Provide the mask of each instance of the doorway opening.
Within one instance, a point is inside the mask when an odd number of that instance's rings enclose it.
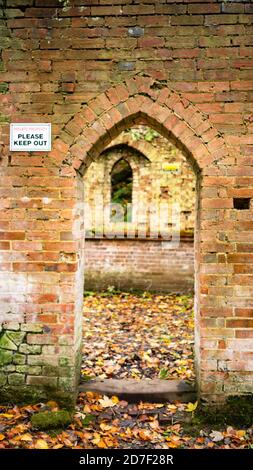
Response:
[[[166,138],[145,123],[139,123],[120,133],[90,164],[84,176],[84,192],[86,212],[85,243],[85,281],[83,355],[82,375],[84,380],[97,379],[104,381],[108,379],[125,380],[175,380],[195,383],[194,360],[194,317],[193,313],[194,293],[194,233],[196,214],[196,185],[197,177],[189,161],[182,151]]]

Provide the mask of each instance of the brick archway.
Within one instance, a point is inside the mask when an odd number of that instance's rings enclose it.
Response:
[[[203,321],[201,309],[205,304],[205,288],[201,279],[201,269],[200,265],[205,255],[201,248],[201,208],[205,206],[204,199],[200,197],[204,177],[210,173],[216,174],[220,161],[228,155],[227,149],[223,138],[210,123],[207,116],[200,112],[196,107],[176,93],[147,77],[136,77],[126,82],[111,88],[91,101],[71,120],[67,124],[62,133],[56,141],[50,157],[56,157],[58,161],[62,160],[62,172],[71,167],[78,176],[80,190],[77,197],[82,202],[82,186],[81,179],[90,163],[124,130],[131,125],[143,123],[155,129],[175,144],[186,156],[191,163],[198,176],[197,191],[197,216],[195,228],[195,352],[198,388],[201,396],[215,394],[215,383],[208,380],[209,368],[205,357],[206,352],[202,342],[205,325]],[[75,218],[75,230],[82,234],[83,216],[81,209],[80,216]],[[80,261],[76,279],[79,285],[83,274],[83,263]],[[81,313],[76,312],[76,323],[81,329]],[[83,260],[84,256],[80,242],[78,259]],[[79,300],[74,299],[80,307],[82,290],[79,290]],[[71,140],[71,145],[66,142]],[[80,334],[76,334],[79,338],[80,343]]]
[[[91,101],[66,124],[59,138],[55,140],[54,147],[51,156],[59,162],[70,164],[77,171],[83,172],[84,167],[88,165],[94,156],[100,153],[124,129],[131,124],[145,121],[149,125],[171,140],[186,153],[196,167],[203,170],[214,162],[220,160],[229,154],[223,137],[214,127],[209,120],[207,115],[203,113],[194,105],[177,93],[168,89],[164,83],[156,82],[153,78],[137,76],[125,82],[110,88]]]
[[[212,211],[218,211],[222,219],[224,209],[233,208],[233,198],[224,195],[224,179],[223,162],[228,155],[224,139],[210,123],[207,116],[179,94],[169,90],[165,84],[147,77],[137,76],[109,89],[87,103],[64,127],[54,142],[53,150],[46,156],[21,155],[17,163],[26,166],[27,192],[16,196],[17,207],[22,207],[24,216],[30,211],[34,219],[27,218],[18,223],[20,228],[3,243],[5,252],[2,258],[2,269],[8,281],[1,284],[0,299],[7,313],[3,320],[5,325],[0,337],[4,344],[12,338],[16,338],[11,351],[0,350],[4,362],[0,394],[3,399],[17,395],[17,385],[19,397],[31,396],[36,400],[49,396],[65,402],[74,399],[78,388],[82,331],[82,303],[84,268],[84,232],[83,175],[87,166],[121,131],[132,125],[145,122],[179,147],[192,163],[198,175],[199,210],[196,225],[195,247],[196,251],[196,327],[195,342],[199,389],[202,397],[221,399],[223,394],[222,382],[226,376],[226,370],[221,370],[219,364],[227,358],[224,342],[219,341],[220,336],[213,342],[207,334],[207,327],[218,330],[217,317],[222,325],[223,317],[232,311],[220,303],[219,291],[213,283],[212,272],[217,272],[224,250],[230,251],[230,245],[216,238],[216,232],[212,228]],[[25,356],[27,366],[21,375],[15,373],[9,378],[9,369],[18,348]],[[16,155],[11,161],[13,181],[15,187]],[[15,221],[16,213],[14,204],[12,217]],[[208,262],[213,262],[212,270],[207,268]],[[13,334],[13,321],[17,332],[18,336]],[[7,160],[5,168],[7,177],[9,169]],[[33,365],[38,366],[35,375]],[[227,334],[224,328],[222,339]],[[220,347],[225,351],[216,351]],[[229,269],[225,264],[223,270]]]
[[[151,161],[155,158],[156,154],[156,150],[153,148],[152,144],[148,142],[136,141],[128,137],[121,134],[119,137],[106,147],[106,150],[112,150],[118,147],[123,146],[130,149],[131,150],[135,150],[141,153],[147,160]]]

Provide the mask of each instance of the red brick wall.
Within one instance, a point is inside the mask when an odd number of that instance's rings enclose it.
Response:
[[[253,308],[252,293],[253,226],[252,209],[240,211],[233,208],[233,197],[253,197],[252,97],[253,51],[252,2],[146,0],[133,3],[127,0],[101,1],[92,0],[75,1],[73,7],[63,10],[56,0],[2,0],[0,24],[1,41],[0,84],[1,205],[0,236],[1,273],[0,294],[2,323],[7,332],[0,335],[1,368],[1,394],[6,397],[12,390],[26,393],[32,386],[43,395],[47,385],[73,396],[76,384],[73,378],[77,369],[80,340],[81,288],[83,269],[83,226],[81,177],[90,161],[123,129],[140,122],[155,128],[182,149],[199,173],[199,206],[196,237],[196,352],[199,388],[203,397],[221,399],[227,395],[252,391],[253,364],[251,359],[253,344],[252,321]],[[54,147],[50,153],[9,153],[9,122],[52,122]],[[38,323],[38,332],[17,336],[11,350],[5,350],[6,337],[14,331],[20,332]],[[26,366],[21,373],[16,364],[17,350]]]
[[[90,239],[85,241],[85,289],[88,290],[106,289],[111,286],[124,290],[135,289],[150,290],[158,292],[171,292],[187,293],[192,292],[194,288],[194,255],[192,242],[182,242],[178,248],[170,249],[167,241],[149,240],[122,240]]]

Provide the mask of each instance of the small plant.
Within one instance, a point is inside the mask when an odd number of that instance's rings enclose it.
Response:
[[[94,296],[95,295],[94,291],[84,291],[83,297],[84,296],[85,297]]]
[[[192,420],[194,417],[194,413],[197,408],[198,404],[198,401],[194,402],[196,403],[192,403],[190,402],[188,403],[185,411],[191,413]]]
[[[152,142],[155,138],[159,137],[159,136],[158,132],[151,128],[145,129],[140,129],[129,129],[127,132],[135,142],[136,141],[143,139],[148,142]]]
[[[168,379],[169,375],[169,370],[166,368],[161,368],[159,372],[159,379],[163,379],[164,380]]]
[[[148,142],[152,142],[154,139],[155,138],[159,136],[159,134],[154,130],[150,128],[150,129],[147,130],[144,135],[144,139]]]
[[[108,286],[107,289],[108,293],[114,293],[115,291],[115,286],[111,285],[112,286]]]
[[[142,136],[141,132],[136,129],[130,129],[129,133],[131,137],[134,141],[140,140]]]
[[[84,427],[88,427],[96,418],[95,416],[91,414],[87,414],[84,418],[81,419],[82,424]]]
[[[83,373],[81,379],[82,377],[82,381],[89,381],[93,379],[94,379],[94,377],[90,377],[92,376],[85,374],[87,373]]]

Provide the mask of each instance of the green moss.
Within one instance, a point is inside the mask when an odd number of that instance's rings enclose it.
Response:
[[[11,385],[7,385],[0,388],[0,404],[5,405],[10,405],[10,406],[18,404],[18,405],[35,404],[41,402],[46,402],[49,400],[53,400],[57,402],[60,406],[69,410],[73,410],[74,409],[77,397],[77,389],[76,392],[72,390],[67,391],[62,389],[60,390],[51,387],[41,386],[22,385],[16,386]]]
[[[94,420],[95,422],[96,416],[91,414],[87,414],[82,420],[81,418],[81,421],[84,427],[88,427]]]
[[[13,363],[18,365],[22,365],[25,364],[26,360],[26,356],[22,354],[14,353],[13,358]]]
[[[25,332],[13,331],[8,331],[8,336],[11,340],[12,341],[18,346],[22,343],[26,334]]]
[[[0,366],[3,366],[12,363],[13,355],[12,351],[4,350],[0,348]]]
[[[43,375],[50,377],[50,376],[57,377],[59,376],[59,368],[58,366],[46,365],[43,368]]]
[[[0,348],[0,366],[6,366],[7,364],[11,364],[13,355],[12,356],[12,351],[7,351],[3,349]]]
[[[61,410],[59,411],[50,411],[40,412],[33,415],[31,419],[32,426],[40,430],[56,429],[63,428],[67,426],[71,423],[72,419],[72,414],[65,410]]]
[[[24,364],[26,365],[18,365],[16,366],[16,370],[18,373],[34,375],[40,375],[41,373],[41,366],[36,366],[28,365]]]
[[[35,345],[21,344],[19,349],[20,353],[29,354],[40,354],[42,349],[43,348],[39,345]]]
[[[227,399],[225,403],[218,405],[202,405],[195,413],[192,423],[193,426],[214,425],[222,425],[226,426],[229,425],[239,427],[248,427],[252,426],[253,422],[253,395],[247,395],[243,396],[232,396]]]
[[[42,333],[43,331],[43,326],[40,324],[29,323],[27,324],[22,324],[21,327],[21,331],[32,333]]]
[[[8,381],[10,385],[21,385],[25,383],[25,375],[23,374],[18,373],[8,374]]]
[[[1,386],[5,385],[7,381],[7,377],[6,374],[0,372],[0,386]]]
[[[9,88],[9,87],[8,83],[2,82],[4,83],[0,83],[0,93],[2,94],[6,94],[8,92]]]
[[[10,117],[6,115],[0,114],[0,121],[1,125],[2,123],[6,124],[4,123],[9,123],[10,121]]]
[[[70,358],[66,357],[61,357],[59,360],[60,367],[61,366],[65,367],[67,366],[71,366],[72,361],[71,360]]]
[[[3,333],[0,339],[0,348],[8,350],[17,350],[17,347],[15,343],[8,337],[7,333]]]

